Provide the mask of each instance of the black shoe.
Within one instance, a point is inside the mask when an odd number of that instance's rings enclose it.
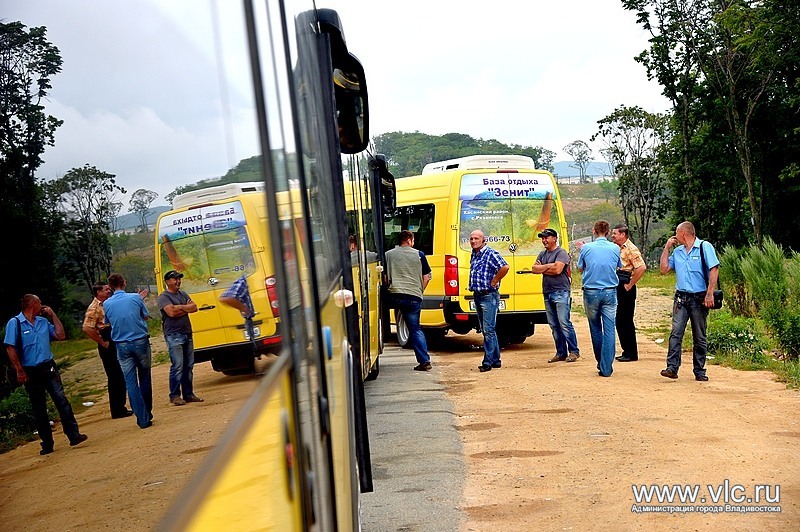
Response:
[[[85,441],[88,439],[88,436],[84,434],[78,434],[78,435],[75,440],[71,440],[70,442],[70,446],[76,446]]]
[[[492,363],[492,368],[496,368],[495,369],[503,367],[502,366],[502,362]]]
[[[46,448],[42,448],[40,451],[40,455],[45,455],[50,454],[54,452],[54,448],[52,447],[48,447]]]
[[[677,379],[678,377],[677,373],[669,369],[664,369],[666,370],[662,370],[660,374],[664,377],[670,378],[673,379]]]
[[[110,415],[112,419],[117,419],[129,417],[133,415],[134,414],[132,410],[125,410],[127,411],[120,413]]]
[[[144,426],[140,426],[141,429],[145,429],[151,427],[153,424],[152,420],[149,420]]]
[[[487,365],[482,365],[477,368],[481,371],[479,372],[486,372],[491,371],[492,367],[493,366]]]
[[[598,371],[598,376],[605,377],[609,377],[612,375],[607,375],[603,373],[600,371]]]
[[[429,371],[432,367],[430,362],[425,362],[419,364],[413,368],[416,371]]]
[[[620,356],[616,357],[616,360],[620,362],[627,362],[636,361],[639,359],[635,358],[631,358],[626,356]]]
[[[705,375],[696,375],[695,378],[696,381],[706,382],[710,379]]]

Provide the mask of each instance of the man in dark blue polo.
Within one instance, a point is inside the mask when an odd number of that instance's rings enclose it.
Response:
[[[475,230],[470,235],[470,244],[472,251],[470,262],[469,290],[473,291],[477,315],[484,338],[484,348],[485,354],[481,365],[478,369],[482,372],[501,367],[500,348],[495,329],[500,300],[499,289],[501,280],[509,270],[509,265],[498,252],[487,245],[484,233],[480,230]]]
[[[708,313],[714,302],[714,291],[717,285],[720,264],[715,251],[711,244],[696,237],[695,229],[692,223],[685,221],[677,226],[675,235],[667,240],[660,259],[660,270],[663,275],[674,269],[676,273],[676,289],[673,308],[672,330],[670,335],[666,369],[660,371],[663,377],[678,379],[678,370],[681,364],[682,342],[687,322],[691,320],[693,340],[693,369],[695,380],[703,382],[708,381],[705,368],[707,345],[706,334]],[[671,255],[669,251],[675,244],[680,244]]]
[[[593,233],[596,238],[593,242],[581,245],[578,266],[583,273],[582,278],[584,297],[584,305],[588,321],[594,354],[597,361],[598,374],[603,377],[610,377],[613,371],[612,365],[614,360],[616,343],[615,326],[617,307],[617,294],[616,290],[619,280],[616,271],[621,267],[620,248],[608,240],[610,230],[609,223],[603,219],[594,224]]]
[[[103,303],[106,321],[111,324],[112,339],[116,345],[118,358],[124,375],[130,404],[137,419],[137,425],[143,429],[152,425],[152,414],[151,351],[146,321],[150,316],[139,294],[125,292],[126,282],[121,274],[115,273],[108,277],[108,283],[114,294]]]
[[[87,440],[87,436],[80,433],[73,411],[64,391],[61,379],[50,348],[50,340],[65,340],[65,332],[62,324],[55,312],[49,307],[42,305],[38,295],[26,294],[22,300],[22,312],[7,323],[4,341],[9,359],[16,372],[17,381],[24,385],[29,396],[41,445],[40,455],[47,455],[54,451],[54,442],[47,411],[46,394],[49,393],[59,413],[64,433],[68,438],[71,446],[75,446]],[[53,322],[48,321],[44,316],[49,317]]]

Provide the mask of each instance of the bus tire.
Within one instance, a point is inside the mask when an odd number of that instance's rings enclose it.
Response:
[[[407,324],[400,311],[396,311],[396,334],[398,343],[402,348],[407,349],[412,349],[412,345],[410,339],[410,332]]]

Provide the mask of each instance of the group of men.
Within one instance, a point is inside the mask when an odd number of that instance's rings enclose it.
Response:
[[[639,358],[634,317],[637,290],[636,285],[647,268],[640,251],[630,239],[628,227],[622,223],[611,229],[607,221],[601,220],[594,224],[592,242],[576,244],[580,252],[577,264],[582,273],[583,300],[599,377],[611,377],[614,361],[633,362]],[[660,261],[661,274],[676,271],[676,288],[666,369],[661,372],[661,376],[676,379],[681,362],[681,346],[687,323],[691,320],[693,336],[693,370],[696,381],[708,381],[705,368],[707,315],[714,302],[713,294],[717,284],[719,261],[711,244],[696,237],[694,226],[688,221],[677,226],[675,235],[667,240]],[[554,339],[556,352],[547,362],[576,362],[580,357],[577,335],[571,320],[571,281],[569,253],[558,245],[558,231],[548,227],[538,234],[544,247],[530,270],[542,276],[542,288],[547,318]],[[386,254],[390,293],[407,326],[418,364],[414,370],[425,371],[431,369],[430,357],[420,322],[423,292],[431,278],[431,270],[424,254],[414,248],[414,234],[406,230],[400,233],[400,245]],[[469,288],[473,293],[479,328],[484,337],[484,357],[478,369],[483,373],[502,367],[500,349],[495,329],[500,300],[500,282],[510,268],[500,253],[488,246],[485,234],[480,230],[474,230],[469,239],[471,248]],[[617,334],[622,351],[621,355],[615,356]],[[681,244],[671,253],[675,244]]]
[[[93,300],[86,311],[83,327],[84,332],[98,344],[98,351],[107,377],[110,415],[115,419],[135,415],[138,426],[143,429],[152,426],[153,408],[151,373],[152,359],[147,323],[150,317],[144,302],[147,292],[129,293],[125,291],[127,283],[120,273],[109,275],[107,283],[97,282],[93,287]],[[63,325],[52,308],[42,305],[39,296],[28,294],[22,298],[22,312],[7,323],[4,343],[18,382],[24,385],[30,399],[41,444],[40,454],[45,455],[54,452],[54,442],[46,405],[46,394],[50,395],[60,415],[63,430],[72,447],[89,439],[80,432],[74,413],[66,396],[50,345],[51,340],[63,340],[65,336]],[[197,306],[180,287],[183,274],[172,270],[164,275],[166,289],[158,297],[165,339],[170,356],[169,395],[171,404],[178,406],[191,402],[204,402],[193,391],[193,376],[194,354],[189,314],[197,311]],[[131,409],[126,408],[126,391]]]
[[[632,362],[638,360],[638,347],[634,322],[637,283],[645,272],[646,266],[639,249],[630,241],[628,227],[621,223],[611,230],[608,222],[601,220],[594,224],[592,243],[576,243],[580,253],[577,264],[582,273],[583,300],[599,377],[610,377],[613,372],[613,361]],[[673,308],[673,316],[666,367],[660,375],[676,380],[681,362],[681,346],[687,323],[691,320],[693,337],[693,373],[697,381],[708,381],[705,368],[707,316],[714,303],[713,293],[717,285],[719,262],[712,244],[696,238],[694,226],[688,221],[677,226],[675,235],[667,240],[660,259],[660,270],[662,275],[675,270],[677,280]],[[576,334],[570,319],[571,304],[569,267],[570,255],[559,246],[557,231],[548,228],[538,234],[545,248],[538,257],[531,271],[541,274],[547,317],[555,341],[556,353],[548,362],[575,362],[580,356]],[[623,354],[615,357],[616,347],[615,329]],[[675,244],[682,244],[671,253]]]

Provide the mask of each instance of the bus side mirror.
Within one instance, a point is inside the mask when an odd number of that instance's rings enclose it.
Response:
[[[355,154],[365,150],[369,142],[369,133],[368,98],[365,77],[363,68],[356,58],[349,54],[344,66],[339,67],[335,65],[333,73],[334,91],[340,148],[343,154]]]
[[[393,213],[396,207],[396,193],[395,178],[388,169],[385,156],[382,154],[378,154],[374,157],[370,157],[369,162],[369,168],[371,175],[371,182],[380,189],[380,199],[383,213]]]

